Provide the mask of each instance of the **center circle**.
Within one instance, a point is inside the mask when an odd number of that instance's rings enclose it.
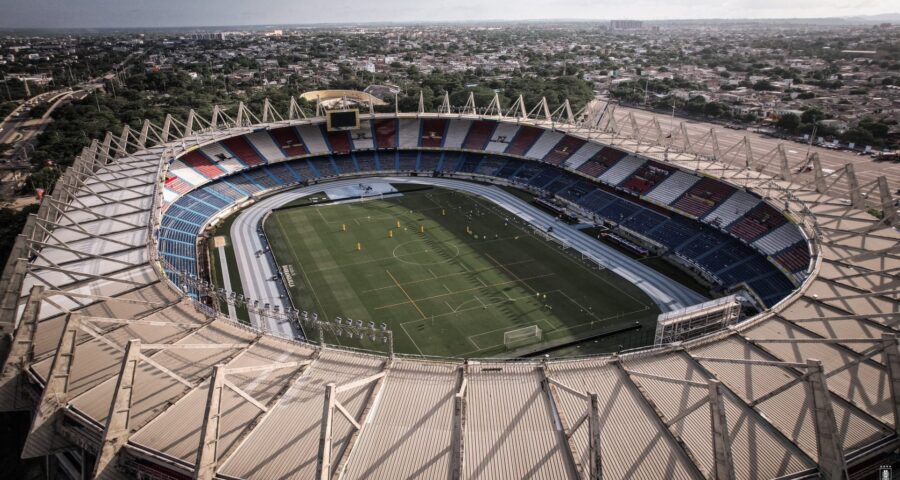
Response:
[[[419,239],[402,243],[394,248],[392,254],[395,259],[408,264],[424,266],[448,263],[460,255],[459,249],[456,245],[450,244],[439,244],[438,248],[434,248],[425,239]],[[447,258],[434,258],[441,253],[440,248],[453,249],[452,255]]]

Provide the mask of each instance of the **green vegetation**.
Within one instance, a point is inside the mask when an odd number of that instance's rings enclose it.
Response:
[[[22,230],[29,214],[37,212],[38,204],[27,206],[20,210],[16,210],[7,208],[0,209],[0,270],[5,266],[17,236]]]
[[[294,271],[284,279],[296,304],[329,320],[337,316],[386,324],[394,333],[396,351],[406,353],[474,357],[497,355],[518,355],[556,345],[564,345],[599,336],[597,346],[611,352],[623,345],[633,346],[634,337],[653,329],[658,311],[652,301],[637,288],[616,275],[583,261],[580,254],[553,245],[489,202],[459,192],[431,189],[367,202],[291,208],[275,211],[264,226],[279,265]],[[535,325],[542,329],[544,344],[509,353],[504,345],[505,331]],[[607,336],[603,334],[623,330],[627,332]],[[345,343],[338,336],[329,340]]]
[[[0,121],[8,115],[19,106],[19,102],[9,101],[0,101]]]

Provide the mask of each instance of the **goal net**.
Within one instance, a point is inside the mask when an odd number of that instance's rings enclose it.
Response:
[[[542,330],[536,325],[520,328],[504,332],[504,344],[507,349],[511,349],[541,341],[542,337]]]

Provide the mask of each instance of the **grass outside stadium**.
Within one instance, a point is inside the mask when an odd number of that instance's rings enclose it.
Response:
[[[659,310],[648,296],[624,279],[583,259],[578,251],[562,248],[493,203],[458,191],[428,187],[375,199],[316,204],[308,198],[273,211],[263,226],[284,281],[295,305],[330,321],[338,317],[381,327],[382,323],[394,333],[394,350],[400,353],[458,357],[523,356],[590,341],[592,351],[614,351],[631,346],[637,336],[643,344],[654,329]],[[511,343],[507,333],[520,329],[539,332],[540,337]],[[352,347],[373,348],[358,341],[327,333],[328,342]],[[306,332],[315,341],[317,332]]]

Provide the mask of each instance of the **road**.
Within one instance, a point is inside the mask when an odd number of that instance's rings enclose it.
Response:
[[[0,124],[0,143],[15,144],[11,158],[14,163],[19,160],[23,160],[27,145],[39,135],[50,121],[50,116],[57,107],[70,98],[82,99],[92,91],[104,87],[98,81],[102,79],[110,80],[121,69],[139,53],[136,52],[128,55],[121,63],[115,65],[112,70],[101,75],[78,84],[73,88],[69,87],[40,94],[28,99],[11,112]],[[51,105],[40,119],[33,119],[25,115],[30,108],[44,101],[49,102]]]
[[[683,122],[691,140],[701,146],[700,138],[709,133],[710,128],[714,129],[722,152],[741,141],[746,136],[751,144],[754,158],[760,158],[770,152],[781,142],[784,146],[789,163],[795,173],[805,161],[808,148],[806,144],[771,137],[746,130],[728,129],[721,125],[676,116],[673,121],[672,116],[636,108],[617,105],[613,114],[619,127],[623,133],[630,134],[632,129],[627,113],[633,114],[639,127],[643,127],[655,117],[665,134],[679,128],[679,123]],[[860,186],[864,186],[882,175],[886,176],[891,192],[896,192],[900,185],[900,164],[888,163],[875,163],[870,156],[859,156],[852,152],[828,149],[812,146],[808,152],[818,154],[825,172],[838,170],[848,163],[853,163]],[[773,175],[780,175],[778,162],[773,162],[764,171]],[[712,145],[707,141],[700,149],[700,153],[711,156],[713,152]],[[835,193],[846,196],[848,190],[842,182],[835,186]],[[796,180],[803,182],[812,180],[812,173],[803,173],[796,176]]]
[[[553,225],[552,236],[574,248],[600,265],[623,277],[646,293],[663,312],[700,303],[708,299],[692,290],[683,286],[639,262],[595,240],[575,228],[558,222],[555,218],[500,188],[458,180],[424,177],[383,177],[379,178],[339,180],[331,183],[314,185],[293,190],[264,199],[243,211],[232,224],[230,233],[245,298],[276,306],[283,311],[290,306],[277,282],[271,280],[277,273],[275,263],[256,257],[256,252],[264,249],[263,240],[258,233],[260,222],[269,211],[296,199],[325,190],[358,185],[363,182],[413,183],[431,185],[463,191],[488,199],[542,231]],[[285,337],[297,336],[296,327],[288,322],[251,313],[251,324]]]

